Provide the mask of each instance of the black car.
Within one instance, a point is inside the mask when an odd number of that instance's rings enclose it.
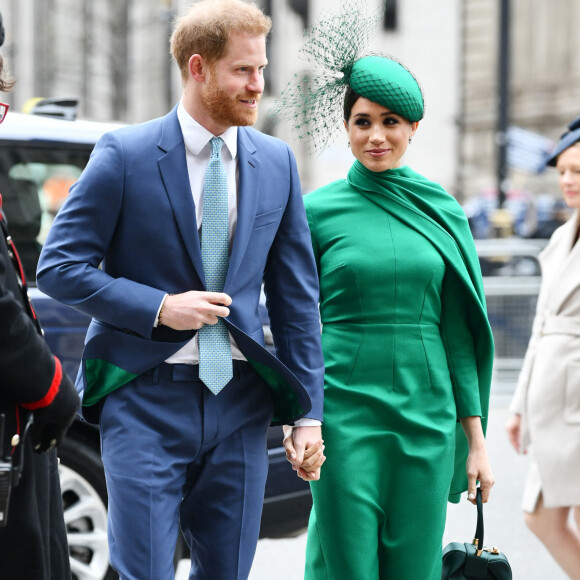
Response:
[[[46,339],[54,353],[59,357],[70,376],[76,376],[89,317],[48,297],[35,288],[36,265],[42,245],[52,221],[67,195],[70,186],[78,177],[87,163],[96,140],[106,131],[117,127],[112,124],[65,120],[33,115],[9,113],[0,132],[0,191],[11,234],[17,244],[31,289],[31,297],[45,332]],[[100,456],[99,430],[93,425],[77,419],[59,449],[61,484],[73,576],[77,580],[116,578],[109,566],[106,534],[107,496],[104,474]],[[310,487],[295,475],[285,457],[281,427],[272,427],[268,435],[269,469],[260,537],[279,537],[298,534],[306,525],[311,505]],[[269,348],[273,348],[264,307],[262,314]],[[181,558],[187,548],[180,541],[175,558]]]

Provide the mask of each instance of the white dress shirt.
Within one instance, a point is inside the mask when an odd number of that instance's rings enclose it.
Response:
[[[187,167],[191,189],[196,210],[196,219],[199,236],[202,223],[203,203],[203,191],[205,176],[211,153],[210,140],[215,136],[192,118],[185,109],[181,101],[177,110],[177,114],[185,142]],[[237,127],[230,127],[220,136],[224,142],[222,149],[222,160],[227,174],[228,188],[228,206],[230,254],[237,223],[237,211],[239,178],[237,158]],[[164,362],[172,364],[198,364],[199,360],[198,340],[196,335],[192,340]],[[238,360],[247,360],[237,346],[230,333],[232,359]],[[295,426],[317,426],[322,423],[316,419],[302,418],[295,422]]]
[[[211,153],[211,147],[210,140],[215,136],[192,118],[187,112],[182,102],[178,105],[177,114],[185,142],[187,167],[191,189],[196,210],[196,219],[199,236],[201,231],[203,210],[203,191],[205,176]],[[224,142],[221,153],[227,176],[228,188],[228,208],[230,253],[237,222],[237,193],[238,185],[237,156],[237,127],[230,127],[220,136]],[[191,341],[165,361],[171,364],[199,364],[198,339],[196,335]],[[238,360],[246,360],[233,339],[230,334],[232,358]]]

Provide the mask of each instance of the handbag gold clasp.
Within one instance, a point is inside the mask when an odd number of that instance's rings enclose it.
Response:
[[[482,550],[495,555],[499,555],[501,553],[498,547],[494,546],[491,548],[485,548]]]
[[[479,540],[478,538],[474,538],[472,542],[473,545],[476,546],[476,556],[478,556],[478,557],[482,555],[482,550],[478,548]]]

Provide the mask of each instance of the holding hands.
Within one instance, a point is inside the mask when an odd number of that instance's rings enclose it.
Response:
[[[230,312],[228,307],[232,302],[231,297],[224,293],[200,291],[190,291],[173,295],[167,295],[164,302],[159,315],[158,323],[176,330],[191,330],[198,329],[207,324],[215,325],[219,319],[227,317]],[[324,445],[322,439],[320,426],[284,426],[284,444],[287,458],[299,477],[306,481],[314,481],[320,479],[320,469],[326,458],[324,454]]]
[[[321,426],[303,426],[297,427],[285,425],[283,428],[284,432],[284,438],[283,442],[288,460],[299,477],[305,481],[315,481],[320,479],[320,469],[326,458],[324,455],[324,446],[321,434]]]

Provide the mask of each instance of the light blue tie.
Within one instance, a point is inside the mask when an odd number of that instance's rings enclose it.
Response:
[[[211,156],[205,177],[203,199],[201,250],[207,291],[223,292],[228,266],[229,250],[228,195],[227,175],[221,157],[222,139],[214,136],[210,141],[212,148]],[[223,319],[219,317],[217,325],[204,325],[198,332],[199,358],[199,377],[216,396],[232,377],[232,361],[231,348],[228,331]]]

